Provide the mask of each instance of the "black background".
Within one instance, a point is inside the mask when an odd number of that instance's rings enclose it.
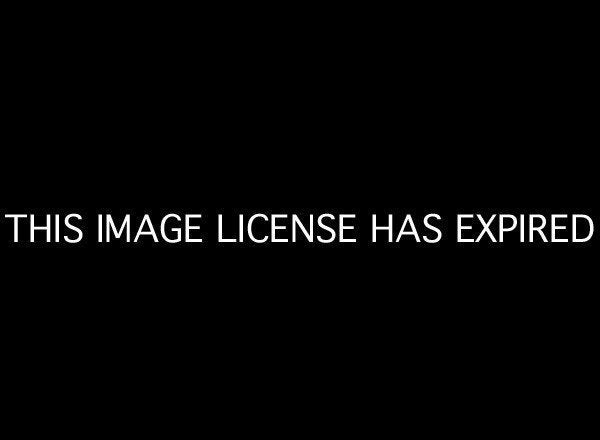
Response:
[[[153,15],[120,13],[100,20],[99,12],[63,22],[29,12],[7,34],[3,63],[3,109],[2,212],[42,213],[151,212],[201,213],[209,218],[219,212],[355,212],[361,214],[361,244],[318,247],[271,246],[259,248],[178,247],[14,246],[3,240],[3,324],[11,413],[22,416],[37,408],[53,426],[82,420],[88,426],[108,427],[114,421],[133,420],[135,426],[174,430],[187,421],[203,426],[207,419],[226,429],[273,428],[281,422],[288,433],[328,420],[331,430],[401,428],[407,419],[427,430],[473,428],[481,421],[488,430],[511,429],[515,422],[532,421],[531,427],[573,428],[573,413],[582,421],[588,412],[585,398],[593,392],[593,342],[597,335],[594,275],[597,241],[586,245],[518,246],[461,246],[455,243],[453,219],[457,213],[585,213],[597,219],[593,154],[597,94],[591,30],[580,17],[549,20],[539,15],[451,11],[310,14],[237,10],[218,15],[211,11]],[[438,246],[371,247],[365,221],[373,213],[440,213],[447,222],[444,241]]]

